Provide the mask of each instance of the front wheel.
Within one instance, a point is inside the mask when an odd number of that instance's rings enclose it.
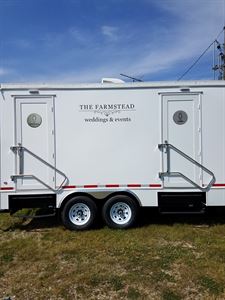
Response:
[[[104,220],[109,227],[117,229],[125,229],[130,227],[133,226],[137,218],[138,208],[138,206],[134,200],[128,196],[124,195],[116,195],[111,198],[107,201],[103,207],[103,212],[102,210],[103,218]]]
[[[61,215],[62,221],[65,227],[71,230],[85,230],[91,228],[96,220],[97,212],[97,207],[93,200],[90,198],[86,196],[78,196],[69,200],[65,205],[62,211]]]

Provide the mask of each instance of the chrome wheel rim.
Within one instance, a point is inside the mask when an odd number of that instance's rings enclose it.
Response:
[[[69,219],[72,223],[76,225],[80,225],[80,226],[85,224],[89,221],[91,216],[91,212],[89,208],[86,204],[82,203],[76,203],[70,208],[69,213]]]
[[[113,222],[119,225],[121,225],[125,224],[129,222],[132,216],[132,212],[130,206],[127,204],[123,202],[117,202],[111,207],[110,212],[110,217]]]

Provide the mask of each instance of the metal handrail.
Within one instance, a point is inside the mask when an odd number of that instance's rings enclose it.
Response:
[[[166,141],[165,142],[164,144],[159,144],[158,146],[159,150],[163,151],[164,148],[166,148],[167,160],[167,171],[165,172],[159,173],[160,178],[164,177],[168,176],[167,177],[171,176],[172,177],[181,177],[183,178],[194,186],[198,188],[202,191],[208,191],[216,181],[216,179],[214,173],[205,167],[182,151]],[[189,161],[200,168],[211,176],[212,178],[206,187],[202,187],[183,174],[179,172],[170,172],[170,149],[174,150],[176,152]]]
[[[63,172],[59,170],[55,167],[36,154],[32,152],[32,151],[25,147],[20,144],[17,146],[13,146],[9,148],[15,153],[18,152],[19,158],[19,174],[11,176],[12,180],[19,178],[32,178],[36,180],[49,189],[50,189],[54,192],[59,192],[68,181],[68,177]],[[37,176],[30,174],[24,174],[23,165],[24,167],[24,153],[25,151],[35,158],[40,161],[47,166],[52,169],[57,173],[64,177],[63,181],[57,189],[52,188],[51,186],[47,184],[39,178]]]

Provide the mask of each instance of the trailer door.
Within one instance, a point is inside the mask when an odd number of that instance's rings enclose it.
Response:
[[[170,94],[162,95],[162,143],[168,142],[201,164],[201,100],[199,94],[193,94]],[[201,176],[202,170],[194,164],[186,159],[181,155],[171,149],[168,156],[164,149],[162,153],[163,165],[163,172],[167,172],[169,168],[169,172],[179,172],[186,176],[197,184],[201,186]],[[183,178],[179,176],[175,177],[166,176],[164,179],[164,187],[191,187],[192,185]]]
[[[16,166],[17,174],[31,175],[30,178],[25,176],[17,180],[17,189],[23,190],[28,189],[32,190],[47,189],[47,187],[40,182],[42,181],[48,186],[54,188],[55,184],[55,173],[54,169],[55,164],[54,129],[54,99],[50,96],[36,96],[34,97],[15,97],[15,102],[16,112],[15,116],[16,120],[16,146],[21,145],[25,149],[22,154],[22,159],[17,156]],[[54,167],[50,168],[45,162],[50,164]],[[26,151],[27,148],[30,151]]]

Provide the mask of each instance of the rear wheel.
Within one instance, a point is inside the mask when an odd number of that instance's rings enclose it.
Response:
[[[61,215],[62,221],[65,227],[72,230],[85,230],[91,228],[94,224],[96,220],[97,212],[97,207],[94,201],[90,198],[86,196],[78,196],[69,200],[65,205],[62,211]]]
[[[134,200],[128,196],[124,195],[116,195],[109,199],[105,204],[102,211],[104,220],[109,227],[117,229],[125,229],[130,227],[133,226],[137,218],[138,206]]]

